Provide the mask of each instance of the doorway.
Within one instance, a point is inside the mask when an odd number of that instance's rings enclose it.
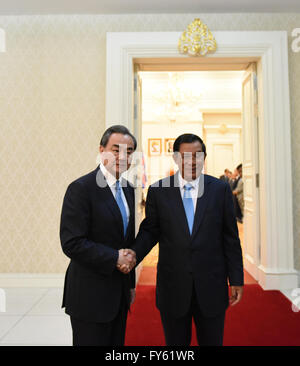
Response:
[[[255,62],[257,66],[257,74],[248,69],[250,77],[244,81],[244,97],[253,99],[251,106],[247,111],[247,116],[243,119],[248,125],[243,127],[244,132],[250,126],[256,126],[258,139],[254,139],[252,131],[243,157],[245,164],[249,197],[244,197],[249,203],[249,234],[256,226],[252,207],[259,194],[259,230],[257,241],[250,247],[244,258],[245,268],[259,283],[265,289],[291,289],[297,287],[297,272],[294,268],[294,253],[292,204],[289,92],[288,79],[288,45],[286,32],[235,31],[213,32],[218,45],[217,50],[213,55],[197,58],[183,56],[178,54],[177,45],[180,32],[149,32],[107,33],[106,126],[118,123],[124,123],[135,133],[139,141],[139,107],[134,101],[139,92],[139,84],[135,76],[134,64],[138,61],[145,61],[144,66],[155,64],[157,59],[166,64],[173,64],[173,69],[159,71],[178,71],[178,61],[199,71],[204,64],[205,69],[216,70],[220,64],[226,64],[226,70],[235,70],[240,66]],[[258,150],[259,172],[255,173],[255,165],[250,164],[249,157],[253,157],[254,152]],[[284,181],[281,173],[283,165],[285,170]],[[258,190],[252,188],[259,186]]]
[[[208,157],[205,162],[204,173],[218,178],[223,177],[233,186],[238,178],[236,167],[243,162],[243,82],[249,64],[239,65],[238,70],[226,70],[226,64],[215,65],[214,70],[204,70],[203,64],[200,71],[191,71],[189,65],[182,65],[175,70],[174,64],[170,65],[164,64],[162,68],[166,70],[170,67],[173,71],[159,71],[159,64],[151,63],[155,71],[150,71],[150,65],[146,66],[147,71],[139,71],[136,76],[140,87],[140,107],[141,111],[140,120],[140,129],[141,147],[144,158],[144,174],[145,186],[143,190],[143,197],[146,197],[148,186],[156,181],[174,173],[177,169],[172,157],[172,146],[176,137],[183,133],[194,133],[202,138],[206,146]],[[143,261],[143,266],[156,266],[158,253],[157,245]],[[243,245],[243,218],[235,196],[236,214],[242,247]],[[147,62],[144,58],[143,64],[135,64],[135,70],[144,69]],[[251,103],[249,99],[244,103]]]

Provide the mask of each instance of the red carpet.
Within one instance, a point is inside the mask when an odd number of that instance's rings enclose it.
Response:
[[[300,312],[296,313],[292,311],[290,301],[278,291],[263,291],[259,285],[255,284],[249,284],[245,286],[243,299],[241,303],[229,308],[226,314],[225,330],[224,335],[224,346],[300,346]],[[159,313],[155,306],[155,286],[143,285],[138,285],[136,299],[128,318],[125,344],[128,346],[165,346],[164,337]],[[192,345],[197,345],[194,328],[193,330]]]

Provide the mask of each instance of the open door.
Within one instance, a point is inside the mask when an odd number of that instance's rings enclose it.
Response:
[[[258,279],[258,267],[260,264],[260,242],[259,197],[259,187],[258,134],[258,104],[257,81],[256,64],[252,62],[246,71],[242,85],[242,109],[243,131],[243,171],[244,207],[244,216],[243,221],[244,231],[243,248],[244,264],[247,271],[256,279]]]
[[[145,184],[145,174],[142,144],[142,81],[139,75],[139,68],[138,64],[134,64],[134,71],[133,75],[134,79],[133,81],[134,89],[134,95],[133,102],[134,100],[133,112],[134,110],[133,116],[134,120],[133,123],[134,129],[133,134],[135,135],[137,142],[136,156],[135,163],[134,175],[135,195],[135,224],[136,234],[137,234],[140,224],[143,219],[144,215],[143,196],[143,188]],[[137,282],[138,281],[140,272],[142,267],[141,263],[137,268],[136,275]]]
[[[143,218],[143,212],[144,212],[142,203],[143,195],[143,187],[144,183],[143,179],[144,171],[143,161],[142,140],[142,125],[141,121],[142,117],[142,81],[140,77],[138,72],[139,68],[136,63],[134,66],[134,122],[133,124],[134,128],[133,132],[137,140],[137,151],[135,163],[136,164],[134,176],[134,180],[136,189],[135,190],[136,194],[135,199],[136,221],[136,233]]]

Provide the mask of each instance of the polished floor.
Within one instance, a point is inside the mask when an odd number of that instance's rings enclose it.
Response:
[[[62,294],[63,288],[5,288],[6,302],[6,311],[0,313],[0,345],[3,346],[67,346],[72,344],[72,334],[69,316],[64,313],[64,309],[61,309]]]

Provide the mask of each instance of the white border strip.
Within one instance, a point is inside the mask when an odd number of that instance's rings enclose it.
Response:
[[[0,273],[0,288],[17,287],[63,287],[65,274],[59,273],[47,273],[43,274],[39,273]]]

